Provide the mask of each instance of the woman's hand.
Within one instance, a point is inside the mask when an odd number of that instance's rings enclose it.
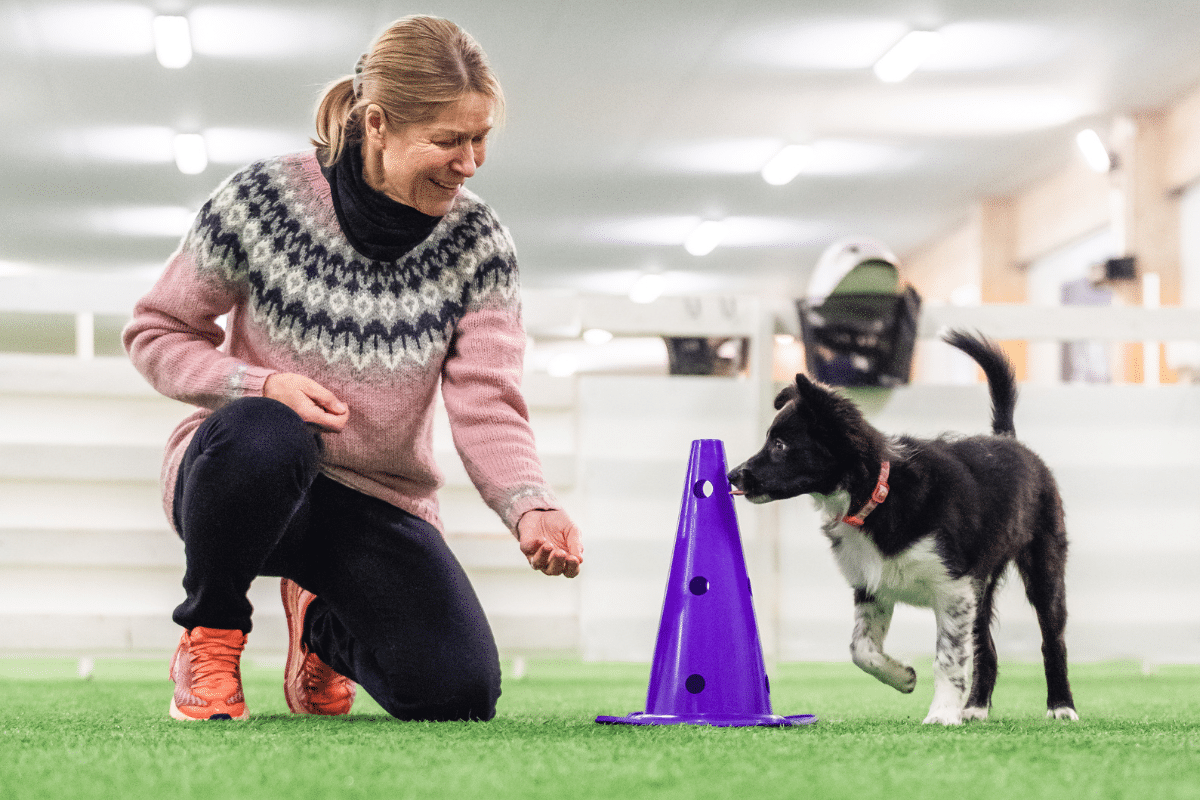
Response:
[[[325,431],[337,433],[344,428],[348,420],[349,408],[324,386],[305,376],[292,373],[272,373],[263,384],[263,396],[279,401],[291,408],[306,422],[314,425]]]
[[[580,530],[562,510],[532,510],[522,515],[518,523],[520,548],[533,568],[551,576],[560,575],[570,578],[577,577],[583,558]]]

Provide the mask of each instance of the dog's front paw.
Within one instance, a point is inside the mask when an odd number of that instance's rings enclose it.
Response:
[[[961,724],[963,720],[963,713],[961,708],[931,708],[929,713],[922,723],[927,724],[940,724],[948,726]]]
[[[968,707],[963,710],[962,715],[963,721],[976,720],[983,721],[988,719],[989,709],[985,707]]]
[[[1047,710],[1047,718],[1056,719],[1063,719],[1067,720],[1078,721],[1079,717],[1073,708],[1066,706],[1056,708]]]
[[[914,691],[917,679],[916,671],[913,667],[905,665],[902,672],[902,679],[895,684],[895,688],[900,692],[908,694]]]

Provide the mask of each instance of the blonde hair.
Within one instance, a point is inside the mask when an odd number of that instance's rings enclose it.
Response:
[[[500,85],[481,47],[470,35],[448,20],[426,16],[409,16],[398,20],[378,37],[356,67],[356,74],[343,77],[326,86],[316,110],[316,137],[311,141],[317,148],[320,162],[327,166],[336,162],[350,145],[361,141],[364,110],[372,103],[382,108],[389,124],[402,125],[433,120],[447,106],[474,92],[489,97],[495,104],[495,118],[498,123],[503,116],[504,98]]]

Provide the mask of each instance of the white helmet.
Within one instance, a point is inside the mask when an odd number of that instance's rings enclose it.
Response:
[[[898,258],[879,241],[866,237],[849,237],[833,243],[822,253],[810,278],[806,298],[812,305],[820,305],[833,292],[847,275],[858,266],[867,262],[883,263],[892,267],[887,273],[894,276],[886,286],[889,276],[881,276],[880,286],[871,291],[887,293],[893,292],[898,281]]]

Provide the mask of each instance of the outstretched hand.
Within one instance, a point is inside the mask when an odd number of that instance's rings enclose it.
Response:
[[[325,431],[336,433],[345,428],[349,415],[349,407],[321,384],[305,376],[293,373],[275,373],[268,376],[263,386],[263,396],[282,402],[296,412],[305,422],[316,426]]]
[[[532,510],[522,516],[518,524],[518,531],[521,551],[527,558],[532,568],[551,576],[562,575],[568,578],[577,577],[583,558],[580,528],[561,510]]]

